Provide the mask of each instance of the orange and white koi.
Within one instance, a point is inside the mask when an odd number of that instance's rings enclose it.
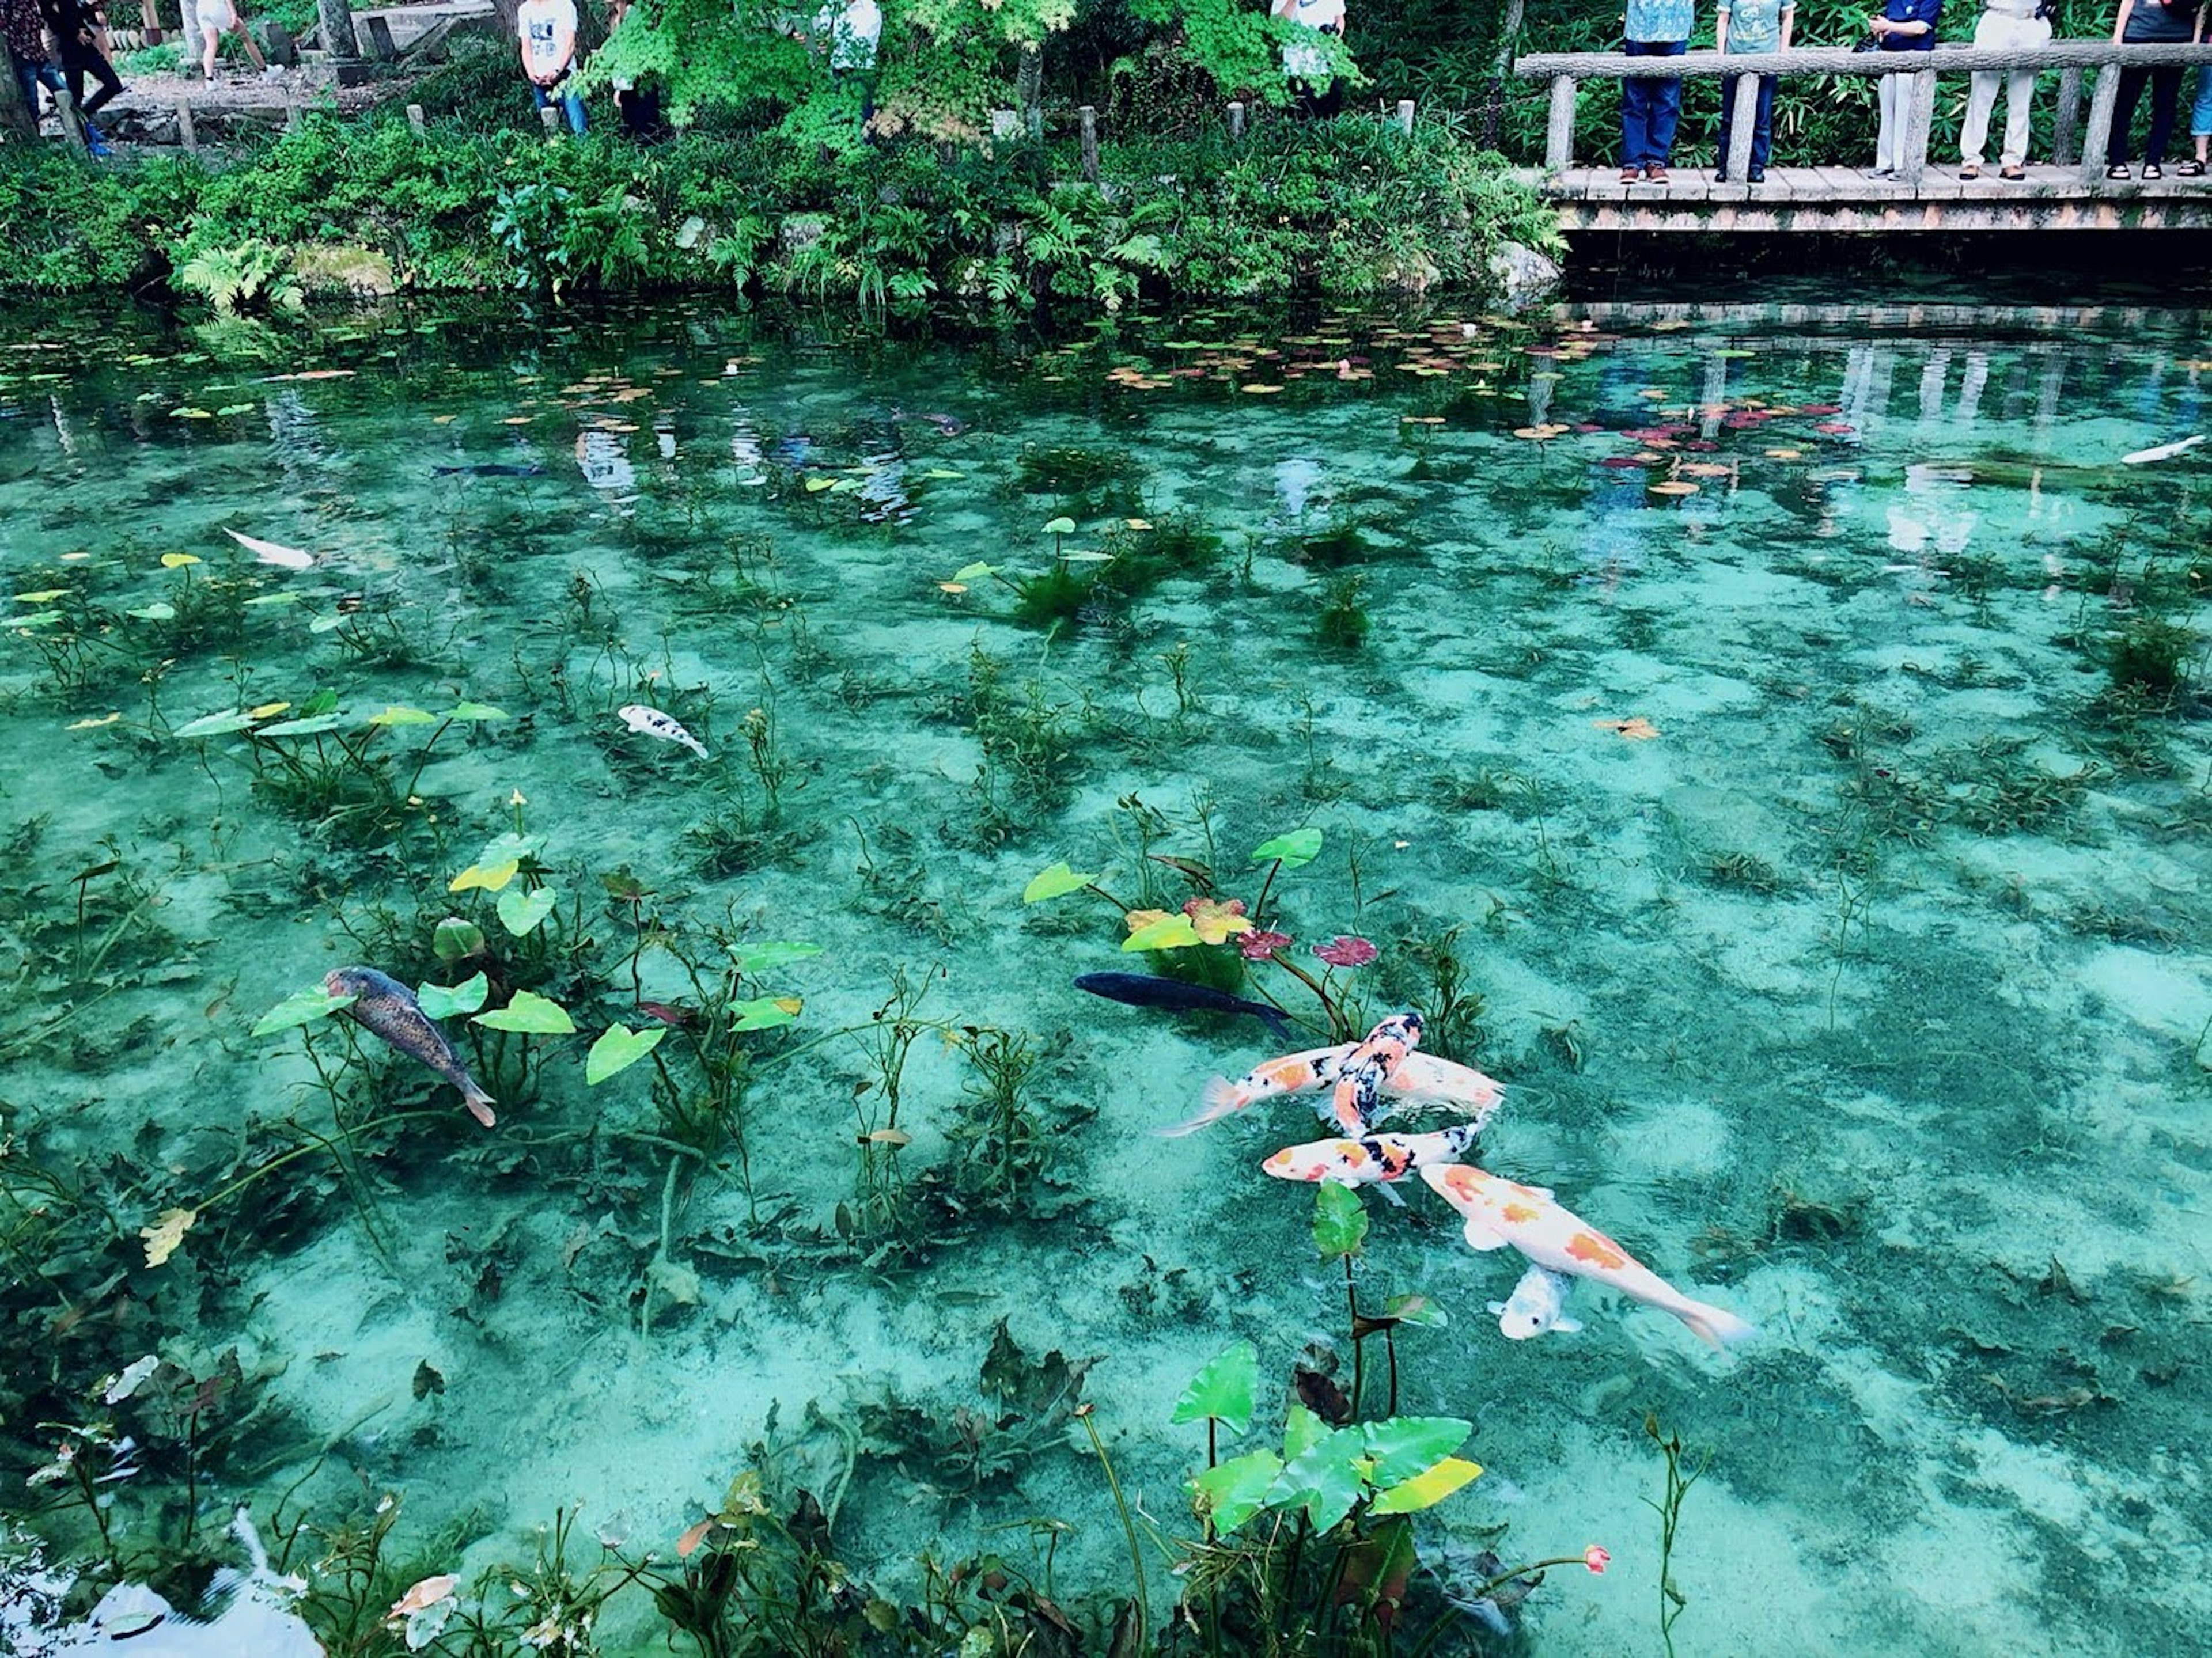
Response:
[[[1441,1131],[1419,1134],[1373,1134],[1358,1139],[1327,1139],[1280,1150],[1262,1162],[1261,1171],[1275,1177],[1311,1182],[1331,1181],[1351,1187],[1379,1186],[1395,1201],[1397,1195],[1388,1186],[1422,1165],[1448,1162],[1462,1155],[1477,1137],[1473,1125],[1461,1125]]]
[[[1397,1072],[1423,1035],[1424,1023],[1419,1012],[1411,1011],[1381,1020],[1343,1061],[1332,1090],[1330,1114],[1344,1134],[1355,1137],[1366,1135],[1383,1084]]]
[[[1201,1113],[1159,1133],[1170,1137],[1184,1135],[1276,1096],[1329,1088],[1332,1099],[1316,1107],[1324,1122],[1334,1121],[1334,1091],[1346,1062],[1362,1044],[1344,1044],[1304,1051],[1268,1060],[1235,1081],[1216,1077],[1205,1086]],[[1485,1126],[1504,1098],[1498,1081],[1471,1067],[1417,1052],[1409,1052],[1380,1085],[1380,1096],[1370,1102],[1367,1127],[1410,1108],[1449,1107],[1468,1114],[1477,1130]]]
[[[1725,1309],[1687,1297],[1628,1254],[1621,1246],[1555,1201],[1550,1191],[1507,1181],[1474,1166],[1457,1163],[1420,1168],[1420,1176],[1465,1219],[1464,1239],[1474,1250],[1491,1251],[1510,1246],[1531,1261],[1554,1272],[1593,1279],[1677,1317],[1702,1339],[1717,1348],[1754,1334],[1753,1325]]]

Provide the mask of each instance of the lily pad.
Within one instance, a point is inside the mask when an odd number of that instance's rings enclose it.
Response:
[[[495,907],[499,920],[512,935],[520,938],[535,930],[552,912],[559,899],[554,888],[544,886],[530,890],[509,887],[500,894]]]
[[[1388,1487],[1411,1478],[1456,1451],[1473,1432],[1470,1420],[1445,1417],[1399,1417],[1362,1424],[1365,1452],[1373,1465],[1369,1476],[1378,1487]]]
[[[657,1026],[635,1032],[618,1023],[610,1027],[594,1043],[586,1057],[586,1078],[587,1084],[594,1085],[613,1076],[649,1054],[666,1035],[666,1028]]]
[[[1121,949],[1125,952],[1162,950],[1197,945],[1203,942],[1189,918],[1181,914],[1173,914],[1138,929],[1124,940]]]
[[[459,985],[450,987],[425,983],[417,987],[417,1000],[425,1014],[435,1021],[459,1015],[474,1013],[483,1007],[489,992],[487,975],[480,971]]]
[[[230,734],[246,729],[255,723],[251,714],[241,709],[203,715],[176,729],[173,734],[177,738],[186,739]]]
[[[526,990],[517,990],[507,1006],[476,1015],[472,1022],[489,1029],[526,1034],[559,1035],[574,1033],[575,1026],[568,1013],[556,1003]]]
[[[319,987],[295,993],[270,1010],[253,1026],[249,1035],[257,1038],[319,1020],[352,1005],[358,998],[349,994],[333,997]]]
[[[772,940],[731,946],[730,954],[738,974],[750,977],[823,954],[822,946],[805,942]]]
[[[1297,869],[1314,860],[1323,842],[1322,831],[1310,825],[1273,838],[1255,848],[1251,857],[1254,863],[1279,861],[1285,870]]]
[[[747,1031],[775,1028],[795,1022],[803,1006],[802,999],[795,997],[756,999],[731,1004],[732,1031]]]
[[[1369,1218],[1356,1189],[1333,1181],[1322,1181],[1317,1187],[1313,1236],[1322,1260],[1328,1261],[1359,1253],[1369,1227]]]
[[[424,710],[404,705],[391,705],[368,720],[370,726],[390,727],[436,723],[438,717]]]
[[[1056,535],[1065,535],[1076,533],[1077,525],[1073,519],[1063,516],[1048,521],[1043,526],[1043,533]]]
[[[1258,1375],[1259,1352],[1255,1345],[1249,1339],[1234,1342],[1200,1369],[1176,1404],[1170,1420],[1178,1424],[1211,1418],[1219,1419],[1233,1433],[1242,1433],[1249,1425],[1254,1411]]]
[[[134,618],[152,621],[164,621],[173,619],[176,613],[173,606],[163,601],[157,601],[146,606],[127,610],[124,613]]]
[[[507,712],[492,705],[472,701],[463,701],[438,717],[449,721],[462,722],[502,720],[511,717]]]
[[[1048,901],[1085,888],[1097,878],[1096,872],[1082,873],[1073,872],[1068,864],[1062,860],[1048,867],[1031,878],[1024,890],[1021,902],[1025,905]]]
[[[258,728],[254,735],[260,738],[279,738],[315,735],[339,728],[349,723],[343,714],[328,714],[283,721]]]
[[[433,939],[434,952],[441,962],[453,963],[483,954],[487,943],[481,927],[462,917],[448,917],[437,923]]]
[[[1271,1451],[1261,1449],[1222,1461],[1196,1476],[1189,1482],[1199,1513],[1210,1520],[1216,1533],[1230,1533],[1266,1506],[1268,1493],[1283,1471],[1281,1461]]]
[[[1382,1490],[1371,1506],[1370,1512],[1376,1515],[1408,1514],[1431,1507],[1480,1476],[1483,1471],[1480,1464],[1455,1457],[1446,1457],[1425,1471]]]

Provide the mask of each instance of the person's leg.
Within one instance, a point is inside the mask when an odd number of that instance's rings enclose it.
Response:
[[[2196,95],[2192,109],[2190,131],[2194,142],[2196,158],[2200,166],[2212,158],[2208,155],[2208,145],[2212,145],[2212,64],[2199,68]]]
[[[235,25],[245,51],[258,71],[265,73],[269,66],[259,50],[250,28],[241,18]]]
[[[1960,160],[1962,169],[1978,169],[1984,163],[1989,120],[2002,76],[1995,71],[1977,71],[1972,75],[1969,97],[1962,124],[1960,140]],[[1982,49],[1981,30],[1977,29],[1976,49]],[[1996,15],[1985,14],[1984,23]]]
[[[2131,130],[2134,118],[2148,79],[2148,71],[2139,68],[2122,68],[2118,77],[2112,122],[2107,149],[2107,162],[2113,166],[2125,166],[2130,155]]]
[[[2031,137],[2033,95],[2038,75],[2032,70],[2009,71],[2006,78],[2007,115],[2001,161],[2004,169],[2016,171],[2024,167]],[[2048,19],[2005,19],[2011,27],[2003,38],[2014,49],[2039,50],[2049,45],[2052,28]]]
[[[587,118],[582,94],[572,89],[562,93],[562,100],[569,129],[573,134],[582,135],[587,131]]]
[[[2176,120],[2184,66],[2172,64],[2151,70],[2151,117],[2145,152],[2145,168],[2163,165]]]
[[[1771,146],[1772,111],[1778,78],[1771,75],[1759,76],[1755,107],[1755,120],[1747,176],[1752,182],[1759,182],[1770,160]]]
[[[1742,77],[1734,75],[1723,76],[1721,82],[1721,108],[1717,144],[1716,179],[1724,180],[1729,178],[1729,164],[1732,147],[1733,123],[1736,89]]]
[[[1647,164],[1663,169],[1668,166],[1680,115],[1683,82],[1680,78],[1668,78],[1657,83],[1651,112],[1650,139],[1653,152]],[[1686,52],[1687,41],[1655,43],[1655,55],[1665,57],[1680,56]]]
[[[1901,124],[1899,117],[1907,82],[1902,75],[1890,74],[1881,76],[1878,82],[1879,123],[1875,170],[1879,173],[1894,172],[1898,167]]]
[[[1639,169],[1653,156],[1650,139],[1651,105],[1655,83],[1648,77],[1628,77],[1621,84],[1621,111],[1622,140],[1620,161],[1623,170]],[[1626,41],[1626,52],[1630,57],[1649,56],[1654,49],[1646,42]]]
[[[221,32],[212,27],[203,24],[202,31],[204,39],[204,49],[203,58],[204,77],[211,82],[216,77]]]
[[[25,108],[34,125],[40,117],[38,91],[40,82],[36,64],[15,56],[11,51],[9,54],[10,65],[16,77]]]
[[[125,88],[111,62],[94,47],[71,45],[64,46],[63,59],[71,93],[82,115],[88,118]],[[83,82],[88,74],[97,82],[97,88],[88,100],[83,94]]]

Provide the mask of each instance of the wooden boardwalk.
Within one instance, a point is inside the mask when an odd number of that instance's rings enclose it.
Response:
[[[1842,167],[1771,167],[1760,185],[1717,182],[1710,169],[1672,169],[1668,185],[1621,184],[1613,167],[1575,168],[1558,175],[1526,168],[1519,175],[1558,203],[1563,230],[1573,232],[1910,232],[2212,228],[2212,178],[2177,179],[2170,161],[2163,180],[2084,183],[2079,166],[2030,166],[2026,181],[2001,182],[1991,167],[1978,181],[1967,182],[1930,165],[1917,185],[1867,178],[1863,172]]]

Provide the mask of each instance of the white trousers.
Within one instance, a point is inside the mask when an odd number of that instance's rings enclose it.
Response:
[[[1875,165],[1877,170],[1889,171],[1902,168],[1904,157],[1905,113],[1910,103],[1912,79],[1908,74],[1898,73],[1881,76],[1877,82],[1880,117]]]
[[[2001,82],[2005,90],[2007,113],[2001,161],[2007,168],[2024,166],[2027,149],[2036,72],[2031,70],[1973,73],[1961,137],[1961,158],[1963,166],[1979,167],[1984,161],[1989,122]],[[1977,25],[1972,45],[1978,50],[2035,49],[2048,44],[2052,32],[2049,20],[2018,17],[1995,11],[1984,11]]]

